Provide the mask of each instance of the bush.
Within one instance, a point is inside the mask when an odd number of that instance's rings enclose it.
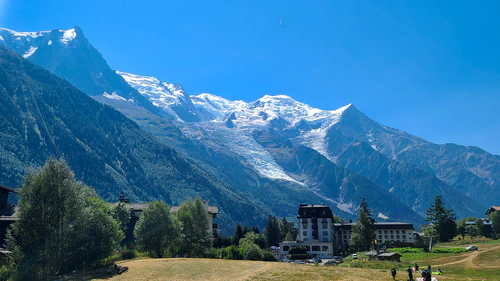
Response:
[[[271,251],[264,250],[263,252],[262,250],[263,256],[263,261],[276,261],[276,259],[273,253],[269,252]]]
[[[228,246],[228,247],[221,249],[221,253],[220,255],[222,259],[243,260],[243,255],[239,248],[235,246]]]
[[[246,248],[244,250],[244,256],[245,260],[261,260],[263,259],[263,255],[261,250],[260,247],[255,244],[251,244]]]
[[[290,255],[289,259],[292,260],[301,260],[308,259],[309,256],[306,254],[294,254]]]
[[[203,258],[214,258],[218,259],[221,258],[221,250],[224,250],[222,249],[213,248],[211,249],[206,250],[203,256],[205,257]]]
[[[135,250],[127,250],[121,253],[121,258],[124,260],[133,259],[138,257],[139,255],[139,253]]]

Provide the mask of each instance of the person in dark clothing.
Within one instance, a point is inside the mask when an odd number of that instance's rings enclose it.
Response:
[[[431,274],[432,276],[431,267],[429,264],[427,268],[428,273],[427,278],[429,279],[425,279],[430,281],[432,277]]]
[[[414,281],[413,278],[413,271],[411,267],[409,265],[407,270],[406,270],[408,273],[409,280],[407,281]]]
[[[397,280],[395,278],[397,273],[396,269],[394,266],[391,270],[391,274],[393,278],[393,280]]]
[[[414,269],[415,267],[415,272],[419,272],[419,265],[416,263],[415,262]]]

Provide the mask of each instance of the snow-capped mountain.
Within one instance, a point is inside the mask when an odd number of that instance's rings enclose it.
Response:
[[[28,58],[36,52],[41,45],[45,45],[49,46],[53,44],[68,46],[72,40],[76,38],[77,34],[75,28],[64,30],[43,31],[37,32],[19,32],[0,27],[0,43],[5,46],[9,46],[17,52],[23,55],[24,58]]]
[[[317,109],[285,95],[266,96],[251,102],[233,101],[208,93],[190,95],[178,84],[161,81],[157,78],[116,71],[111,68],[102,56],[90,43],[80,28],[74,27],[74,33],[60,30],[48,32],[26,33],[0,29],[0,44],[12,49],[29,60],[64,78],[81,90],[102,103],[112,106],[137,123],[141,128],[188,157],[216,181],[232,188],[231,192],[243,197],[253,206],[265,212],[285,216],[295,213],[298,203],[327,203],[336,214],[346,217],[353,216],[362,197],[368,198],[371,206],[381,219],[423,222],[423,215],[437,195],[442,195],[445,202],[457,212],[458,216],[481,215],[485,206],[500,201],[500,158],[474,147],[465,147],[452,144],[438,145],[373,121],[351,104],[335,109]],[[227,198],[226,194],[219,194],[222,208]],[[196,190],[197,194],[209,194],[210,190]],[[149,200],[155,194],[147,194]],[[151,151],[152,158],[157,151]]]
[[[276,180],[285,180],[310,187],[311,183],[282,167],[269,150],[254,137],[260,132],[271,131],[283,141],[289,141],[296,146],[304,146],[312,149],[334,163],[349,167],[381,185],[400,197],[413,193],[414,195],[402,200],[422,215],[436,194],[444,196],[455,202],[467,201],[467,195],[472,195],[452,188],[457,181],[450,181],[448,177],[442,173],[433,173],[429,167],[417,162],[399,160],[404,154],[433,144],[399,130],[386,127],[368,118],[356,108],[350,104],[335,110],[325,110],[314,108],[285,95],[271,96],[267,95],[253,102],[231,101],[215,95],[204,93],[190,96],[191,102],[194,106],[193,114],[204,117],[194,124],[186,124],[177,115],[178,125],[188,138],[199,140],[206,143],[224,143],[228,151],[243,158],[246,163],[261,176]],[[140,86],[155,80],[158,85],[160,80],[150,77],[142,77],[143,81],[125,79],[143,95],[150,96],[155,92]],[[459,214],[476,213],[479,208],[471,205],[482,205],[475,202],[470,204],[458,206]],[[162,91],[162,98],[167,100],[177,98],[170,91]],[[356,155],[358,162],[353,157],[354,150],[360,147],[359,142],[366,144],[363,151]],[[155,104],[168,112],[172,103]],[[483,185],[483,189],[492,192],[491,187],[484,187],[484,181],[476,179],[477,185]],[[377,155],[377,161],[362,158],[368,154]],[[405,178],[408,174],[418,174],[421,179]],[[489,203],[480,196],[471,196],[484,204]],[[428,181],[428,187],[423,188],[419,185],[423,181]],[[331,198],[339,206],[346,203]],[[366,171],[373,163],[377,163],[372,170]],[[352,164],[365,163],[360,167]],[[414,157],[422,156],[415,152]]]

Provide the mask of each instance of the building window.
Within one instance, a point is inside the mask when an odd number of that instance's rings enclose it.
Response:
[[[396,235],[396,239],[399,240],[400,239],[400,235]]]
[[[328,251],[328,248],[330,247],[326,246],[322,246],[322,251]]]
[[[328,235],[328,231],[323,231],[323,236],[327,236]]]
[[[390,235],[391,240],[394,240],[394,235]]]
[[[283,246],[283,251],[287,252],[288,250],[289,252],[290,247],[291,246]]]
[[[396,230],[396,234],[399,234],[399,230]]]
[[[384,232],[386,235],[388,233],[386,229]]]
[[[324,210],[322,211],[323,215],[326,215],[326,211]]]
[[[384,235],[384,238],[387,239],[388,239],[388,235]]]
[[[393,232],[393,230],[390,230],[391,235]]]
[[[402,234],[405,234],[405,230],[402,230]]]
[[[303,241],[308,241],[308,238],[303,238]]]
[[[303,236],[307,236],[307,231],[303,231]]]
[[[378,233],[381,234],[383,232],[379,230]]]
[[[327,229],[327,224],[325,223],[322,224],[323,229]]]
[[[320,248],[320,246],[312,246],[312,251],[321,251]]]
[[[406,235],[402,235],[402,238],[405,239],[406,239]]]

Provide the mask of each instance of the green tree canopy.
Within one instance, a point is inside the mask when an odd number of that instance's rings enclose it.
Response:
[[[201,256],[206,249],[209,248],[212,242],[212,235],[209,231],[209,224],[211,222],[208,217],[206,207],[200,199],[196,198],[194,201],[189,199],[182,203],[178,212],[177,213],[177,217],[181,225],[181,245],[180,249],[181,253],[186,254],[192,257]]]
[[[455,214],[454,214],[452,209],[447,210],[444,205],[445,205],[440,196],[436,196],[435,201],[427,211],[426,213],[427,215],[426,221],[434,224],[436,233],[440,242],[445,242],[450,241],[454,238],[457,233],[457,227]]]
[[[29,172],[26,176],[22,187],[19,193],[19,208],[18,212],[19,220],[12,225],[12,234],[9,238],[8,247],[16,250],[21,258],[17,262],[17,270],[15,279],[22,279],[29,276],[34,279],[49,280],[57,274],[68,272],[84,264],[88,265],[110,255],[112,251],[117,249],[124,236],[117,221],[112,218],[111,210],[107,204],[98,197],[94,190],[76,181],[72,172],[65,162],[53,159],[49,159],[41,169],[36,172]]]
[[[130,211],[126,204],[120,202],[114,206],[113,209],[113,217],[118,221],[120,225],[120,229],[124,232],[127,230],[127,226],[130,221],[131,215],[130,216]]]
[[[365,198],[363,198],[358,209],[358,218],[355,225],[353,227],[350,242],[350,246],[355,249],[360,250],[368,250],[371,244],[375,238],[375,230],[374,223],[372,215]]]
[[[496,235],[496,237],[499,237],[500,235],[500,211],[495,211],[490,214],[489,217],[492,222],[492,224],[494,235]]]
[[[178,225],[170,212],[168,205],[163,201],[150,202],[147,209],[144,210],[135,226],[134,233],[137,245],[142,249],[152,255],[159,258],[163,257],[165,253],[170,247],[174,246],[174,241],[179,237],[179,229]]]

